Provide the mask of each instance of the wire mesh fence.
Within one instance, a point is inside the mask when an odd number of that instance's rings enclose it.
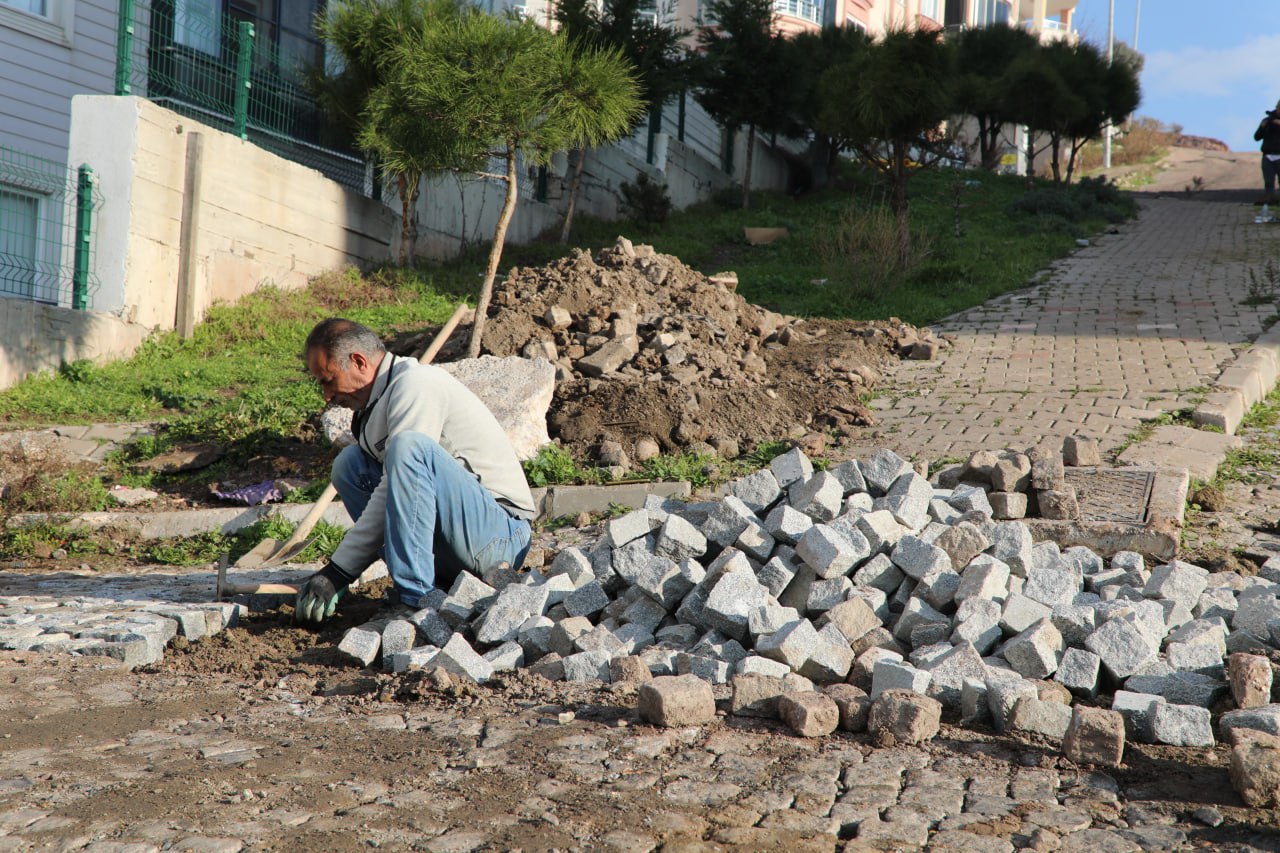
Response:
[[[374,194],[363,157],[350,149],[322,108],[302,83],[309,68],[323,65],[324,47],[310,32],[310,19],[305,16],[293,26],[245,14],[220,14],[200,4],[175,4],[157,0],[125,0],[120,16],[132,24],[120,28],[117,62],[117,93],[135,93],[217,129],[236,134],[287,159],[315,169],[341,184],[368,196]]]
[[[23,298],[46,304],[86,309],[99,284],[93,271],[95,249],[92,237],[103,198],[90,169],[70,170],[64,164],[0,146],[0,295]]]

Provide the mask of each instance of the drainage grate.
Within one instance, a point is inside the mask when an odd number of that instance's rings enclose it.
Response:
[[[1148,505],[1152,490],[1155,472],[1151,471],[1068,467],[1065,471],[1068,483],[1076,488],[1082,521],[1104,521],[1142,524],[1147,521]]]

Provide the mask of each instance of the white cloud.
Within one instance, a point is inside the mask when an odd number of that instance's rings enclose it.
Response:
[[[1231,96],[1240,94],[1242,90],[1252,91],[1259,101],[1269,106],[1280,96],[1280,82],[1276,76],[1276,60],[1280,55],[1280,34],[1260,36],[1237,46],[1216,50],[1189,48],[1176,51],[1154,51],[1147,54],[1142,79],[1144,91],[1156,97],[1197,96]]]

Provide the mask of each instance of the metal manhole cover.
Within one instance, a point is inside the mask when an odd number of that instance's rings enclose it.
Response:
[[[1065,472],[1068,483],[1076,489],[1082,521],[1105,521],[1142,524],[1147,521],[1149,500],[1151,495],[1154,479],[1154,471],[1085,468],[1067,468]]]

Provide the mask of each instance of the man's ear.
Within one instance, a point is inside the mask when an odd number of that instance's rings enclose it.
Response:
[[[349,356],[349,368],[355,368],[358,372],[363,372],[369,367],[370,363],[369,358],[364,353],[358,352],[352,352]]]

